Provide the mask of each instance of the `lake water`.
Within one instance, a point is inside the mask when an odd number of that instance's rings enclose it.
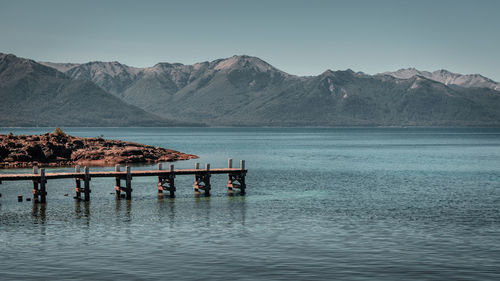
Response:
[[[156,178],[133,178],[132,201],[116,200],[113,194],[114,179],[91,179],[91,202],[76,202],[72,197],[74,182],[70,180],[49,180],[47,204],[17,203],[17,195],[31,196],[31,182],[4,182],[0,187],[0,280],[31,279],[157,280],[413,280],[500,280],[500,129],[461,129],[391,128],[387,129],[339,128],[334,129],[260,128],[67,128],[65,132],[77,136],[113,138],[160,146],[198,155],[200,159],[174,163],[177,168],[192,168],[195,162],[210,163],[212,167],[226,167],[229,156],[237,163],[244,158],[248,171],[246,196],[228,196],[225,186],[226,175],[212,176],[212,197],[194,197],[192,189],[193,176],[178,176],[176,198],[158,198],[156,191]],[[18,129],[2,128],[0,133],[30,134],[51,131],[47,128]],[[0,170],[3,173],[29,170]],[[132,169],[145,169],[149,166],[139,166]]]

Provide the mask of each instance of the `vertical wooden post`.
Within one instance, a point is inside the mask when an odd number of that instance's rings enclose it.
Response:
[[[116,198],[120,198],[120,184],[121,186],[120,176],[115,176],[115,192]],[[120,164],[116,164],[115,167],[115,172],[119,172],[120,170]]]
[[[226,183],[228,190],[228,191],[232,191],[233,190],[232,185],[232,178],[230,173],[228,173],[228,177],[227,184]],[[232,158],[228,158],[228,168],[232,169]]]
[[[74,199],[81,199],[81,178],[77,177],[75,177],[75,195]],[[80,167],[81,166],[77,165],[75,167],[75,173],[80,173]]]
[[[85,166],[84,169],[85,176],[84,177],[84,199],[85,201],[89,201],[90,199],[90,181],[91,179],[89,171],[89,167]]]
[[[45,169],[43,168],[41,169],[40,170],[40,192],[39,190],[40,196],[40,202],[42,203],[46,203],[46,194],[47,196],[46,188],[46,184]]]
[[[210,195],[211,184],[210,183],[210,164],[208,163],[206,163],[206,168],[205,166],[206,172],[206,174],[203,179],[204,181],[204,187],[205,195]]]
[[[126,200],[130,200],[131,198],[131,191],[132,193],[131,182],[132,178],[130,168],[128,165],[126,168],[126,192]]]
[[[157,191],[160,195],[160,193],[163,193],[162,178],[159,174],[158,179],[157,187]],[[158,170],[162,171],[162,163],[158,163]]]
[[[170,172],[169,179],[168,177],[169,191],[169,195],[171,198],[175,197],[175,190],[176,192],[175,184],[175,180],[174,165],[172,164],[170,164],[169,168]]]
[[[34,179],[33,182],[33,188],[32,192],[33,194],[33,198],[34,202],[37,202],[38,200],[39,190],[38,183],[39,185],[38,180]],[[34,166],[33,169],[33,174],[38,174],[38,166]]]
[[[194,183],[193,186],[194,192],[199,192],[199,177],[195,171],[194,179]],[[199,168],[199,164],[197,161],[195,164],[195,170],[198,170]]]
[[[245,160],[241,160],[240,163],[241,170],[242,170],[239,178],[240,186],[240,192],[241,194],[245,194],[246,184],[245,179],[246,175],[245,168]]]
[[[199,192],[199,184],[198,179],[199,177],[195,171],[194,178],[194,180],[193,189],[195,193],[198,192]],[[199,164],[197,161],[195,164],[195,170],[198,170],[199,168]]]

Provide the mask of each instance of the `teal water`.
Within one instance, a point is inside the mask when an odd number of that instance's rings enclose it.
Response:
[[[17,195],[31,196],[30,182],[4,182],[0,187],[0,280],[35,279],[112,280],[121,279],[152,280],[160,279],[185,280],[500,280],[500,129],[445,129],[407,128],[375,129],[351,128],[339,129],[251,128],[69,128],[65,131],[73,135],[93,137],[103,134],[105,138],[120,139],[161,146],[198,155],[200,159],[174,163],[178,168],[192,168],[195,162],[210,163],[212,167],[225,167],[228,158],[245,159],[248,170],[246,196],[228,196],[223,175],[212,177],[212,197],[194,197],[191,177],[177,177],[177,198],[159,198],[156,193],[156,178],[133,178],[133,200],[116,200],[113,194],[113,179],[92,179],[91,202],[75,202],[70,195],[74,184],[71,180],[50,180],[48,184],[48,204],[17,203]],[[2,128],[0,133],[30,134],[48,132],[47,128],[18,129]],[[3,173],[29,170],[0,170]],[[133,169],[145,169],[149,166],[138,166]]]

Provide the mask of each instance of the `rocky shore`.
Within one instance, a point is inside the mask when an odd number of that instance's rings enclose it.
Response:
[[[70,136],[63,133],[47,133],[42,135],[0,135],[0,168],[14,168],[31,167],[35,165],[42,166],[70,166],[74,165],[101,166],[111,166],[115,164],[150,163],[169,161],[185,160],[198,158],[198,156],[158,147],[116,140],[109,140],[98,137],[96,138],[86,138]]]

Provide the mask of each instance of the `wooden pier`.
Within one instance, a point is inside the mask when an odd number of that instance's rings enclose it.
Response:
[[[170,164],[169,169],[163,169],[162,164],[158,164],[158,170],[140,170],[132,171],[128,165],[122,171],[120,165],[116,165],[114,171],[103,171],[91,172],[88,167],[81,167],[77,165],[74,172],[58,173],[46,173],[44,168],[33,167],[33,173],[15,174],[0,174],[0,185],[4,181],[13,181],[28,180],[33,182],[33,198],[35,202],[45,203],[47,195],[47,181],[51,179],[61,179],[70,178],[75,180],[75,199],[90,200],[90,182],[92,178],[110,177],[115,179],[115,184],[114,188],[117,198],[125,198],[130,201],[132,194],[132,179],[135,177],[158,177],[157,192],[160,194],[168,191],[170,196],[174,198],[176,189],[175,180],[175,176],[186,175],[194,175],[193,189],[196,194],[202,190],[206,195],[210,195],[211,185],[210,181],[211,175],[220,174],[227,174],[228,177],[226,186],[228,190],[239,189],[241,194],[244,194],[246,187],[245,178],[247,171],[245,168],[245,161],[241,159],[239,168],[232,168],[232,159],[228,159],[228,168],[221,168],[211,169],[210,164],[206,164],[205,169],[200,169],[199,163],[196,163],[194,169],[174,169],[174,165]]]

